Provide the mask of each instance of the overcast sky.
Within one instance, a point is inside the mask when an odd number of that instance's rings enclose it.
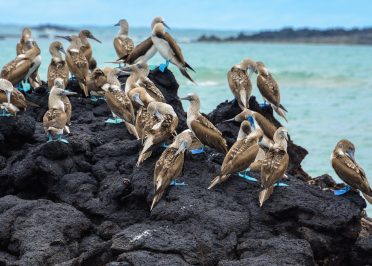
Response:
[[[356,27],[372,26],[372,0],[313,0],[309,1],[295,0],[208,0],[154,0],[150,1],[140,0],[36,0],[1,0],[0,24],[6,24],[35,25],[45,23],[51,23],[67,25],[111,25],[121,18],[126,18],[132,26],[143,26],[148,27],[153,17],[159,15],[163,16],[170,26],[177,28],[222,29],[245,29],[249,30],[281,28],[285,26],[303,27],[303,26],[323,28],[339,26],[346,27]]]

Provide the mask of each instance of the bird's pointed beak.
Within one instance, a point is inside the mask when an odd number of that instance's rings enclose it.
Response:
[[[184,96],[186,97],[180,97],[179,100],[190,100],[188,96]]]
[[[61,96],[68,96],[75,95],[78,93],[67,90],[64,90],[61,92]]]
[[[182,141],[178,149],[175,154],[176,155],[177,155],[185,151],[187,147],[187,143],[186,141]]]
[[[171,29],[164,21],[160,22],[168,29],[171,30]]]
[[[155,112],[155,116],[160,120],[164,120],[164,116],[157,110]]]
[[[114,25],[115,26],[120,26],[119,22]]]
[[[133,100],[137,103],[142,106],[144,106],[144,104],[140,98],[138,94],[134,94],[133,96]]]
[[[59,50],[61,51],[59,52],[62,52],[65,56],[66,54],[66,52],[62,46]]]
[[[10,91],[6,91],[7,100],[8,104],[10,104],[11,96],[11,92]]]
[[[130,73],[132,71],[131,66],[125,66],[120,69],[123,71],[125,71]]]
[[[95,37],[96,36],[91,35],[90,38],[98,42],[98,43],[102,43],[100,40]]]
[[[353,160],[355,160],[355,158],[354,151],[350,150],[347,150],[346,153],[347,156]]]
[[[57,35],[54,37],[58,38],[62,38],[70,42],[72,41],[72,40],[71,36],[67,35],[68,36]]]
[[[235,121],[235,117],[227,120],[222,121],[224,122],[231,122]]]
[[[121,70],[117,73],[117,76],[122,75],[126,75],[127,76],[131,74],[129,71],[125,71]]]

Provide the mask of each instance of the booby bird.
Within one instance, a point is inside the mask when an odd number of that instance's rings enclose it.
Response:
[[[131,38],[128,37],[129,26],[127,20],[125,19],[121,19],[118,23],[113,26],[120,26],[120,29],[117,37],[115,37],[113,42],[116,53],[118,57],[118,58],[122,58],[125,60],[132,51],[134,48],[134,44]]]
[[[129,91],[130,89],[138,86],[146,89],[147,93],[157,101],[162,102],[166,102],[165,98],[161,91],[156,86],[148,77],[149,71],[148,65],[149,64],[141,62],[143,63],[139,63],[123,68],[124,71],[128,71],[131,73],[130,74],[126,81],[125,86],[125,91]]]
[[[226,140],[222,137],[222,133],[205,117],[200,114],[200,100],[198,96],[194,93],[190,93],[185,97],[180,100],[186,100],[190,101],[190,105],[189,109],[187,113],[187,123],[188,127],[203,144],[215,149],[222,153],[227,153],[227,147]]]
[[[150,156],[154,147],[158,146],[168,139],[173,135],[176,135],[176,130],[178,123],[178,117],[174,110],[172,106],[166,103],[158,102],[154,101],[149,103],[147,107],[147,111],[149,115],[156,117],[158,122],[150,128],[148,125],[150,124],[146,124],[144,130],[144,141],[143,148],[140,154],[137,162],[137,166],[145,160]]]
[[[52,57],[50,64],[49,64],[47,76],[48,78],[48,86],[50,89],[53,87],[55,79],[58,78],[62,78],[63,81],[65,86],[67,85],[69,76],[69,70],[66,62],[62,57],[62,53],[66,55],[66,53],[61,42],[57,41],[50,43],[49,51]]]
[[[26,43],[31,40],[32,42],[32,33],[30,29],[26,27],[25,27],[22,32],[22,34],[19,43],[17,43],[16,48],[16,55],[24,54],[26,52],[30,49]]]
[[[361,191],[368,202],[372,205],[372,190],[369,184],[368,180],[364,171],[357,163],[355,159],[355,148],[354,144],[347,140],[343,139],[338,142],[336,146],[331,155],[331,163],[333,168],[339,177],[349,186],[343,191],[345,192],[349,191],[351,187]],[[342,191],[335,191],[335,195],[343,195]]]
[[[258,70],[257,82],[257,86],[259,90],[265,101],[269,102],[269,103],[278,115],[282,116],[288,123],[286,116],[287,111],[284,107],[280,102],[280,94],[279,87],[277,83],[268,70],[265,66],[263,62],[256,62],[257,72]]]
[[[66,129],[66,125],[68,120],[68,115],[66,112],[65,105],[62,99],[62,97],[70,95],[75,95],[76,93],[65,90],[63,80],[60,78],[56,78],[54,85],[50,91],[48,103],[49,109],[45,114],[43,118],[43,123],[44,129],[48,137],[48,141],[52,141],[54,136],[56,136],[58,141],[65,142],[63,143],[68,143],[68,141],[62,138],[63,133]]]
[[[242,62],[238,64],[233,66],[229,71],[227,75],[229,86],[241,109],[249,108],[249,101],[252,91],[252,84],[250,78],[251,72],[257,72],[256,63],[250,59],[246,57]]]
[[[40,65],[41,61],[41,58],[39,58],[40,50],[36,42],[32,41],[27,41],[26,45],[29,49],[23,54],[18,55],[16,58],[4,66],[1,71],[1,78],[4,78],[11,82],[14,86],[24,80],[27,80],[33,75]],[[33,85],[36,86],[38,85]]]
[[[259,204],[262,208],[263,203],[269,198],[273,191],[275,185],[284,175],[287,169],[289,161],[289,157],[287,153],[287,143],[288,139],[287,130],[283,127],[279,127],[276,131],[273,137],[274,143],[270,145],[265,153],[265,158],[262,163],[261,170],[261,185],[263,189],[259,194]]]
[[[99,68],[95,68],[90,74],[90,77],[87,82],[87,88],[91,96],[91,100],[95,102],[96,101],[98,101],[98,99],[103,99],[105,92],[102,87],[106,84],[107,84],[107,79],[106,75],[103,70]]]
[[[82,51],[87,60],[89,64],[89,69],[93,71],[96,65],[96,62],[92,55],[93,51],[92,52],[92,47],[87,38],[92,39],[100,43],[102,42],[94,36],[89,30],[84,29],[80,31],[78,36],[73,35],[63,36],[56,36],[62,38],[63,38],[71,42],[78,37],[80,40],[82,45]]]
[[[15,90],[12,83],[5,79],[0,79],[0,107],[1,111],[0,116],[7,116],[16,115],[16,114],[19,110],[19,108],[15,105],[14,104],[14,100],[17,99],[18,94],[14,95],[17,96],[12,98],[12,95]],[[23,101],[21,101],[22,105],[22,107],[26,108],[26,102],[22,93],[20,93],[22,96]],[[15,102],[19,104],[19,100]]]
[[[131,53],[125,57],[121,57],[116,61],[118,62],[122,61],[130,65],[142,62],[146,63],[149,60],[156,54],[157,50],[154,45],[151,36],[150,36],[139,44],[135,46]],[[154,18],[151,24],[151,29],[153,29],[156,23],[162,23],[166,25],[163,19],[163,18],[158,16]]]
[[[258,144],[259,140],[262,136],[262,133],[261,129],[252,131],[250,124],[246,119],[241,124],[237,140],[230,149],[226,155],[222,164],[220,174],[213,179],[208,189],[211,189],[216,186],[216,185],[226,181],[233,173],[242,171],[248,168],[255,159],[259,150],[259,146]]]
[[[154,185],[155,191],[154,196],[150,210],[152,210],[160,200],[164,193],[167,188],[171,184],[173,180],[180,176],[183,167],[184,161],[184,153],[186,149],[191,149],[192,139],[192,132],[187,129],[175,137],[174,141],[162,154],[159,159],[156,163],[154,173]]]
[[[72,36],[70,45],[67,50],[66,55],[66,60],[68,67],[70,71],[76,78],[82,91],[87,98],[89,94],[87,87],[87,83],[89,80],[89,63],[84,53],[84,49],[80,38],[76,36]]]
[[[170,34],[165,31],[164,23],[156,23],[152,31],[152,40],[156,48],[159,52],[162,57],[167,61],[165,66],[160,65],[159,69],[163,72],[166,67],[168,66],[169,62],[177,66],[181,72],[186,78],[195,83],[187,71],[187,68],[195,72],[193,68],[186,62],[183,56],[181,49],[177,43]]]

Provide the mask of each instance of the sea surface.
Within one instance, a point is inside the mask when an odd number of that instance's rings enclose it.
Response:
[[[191,74],[198,85],[193,84],[184,78],[175,67],[170,67],[180,84],[180,96],[194,91],[200,95],[202,112],[208,113],[214,109],[220,102],[233,99],[227,83],[226,75],[231,66],[238,63],[244,58],[249,57],[257,61],[264,61],[280,86],[282,104],[288,109],[289,124],[279,118],[288,129],[291,136],[295,143],[307,149],[309,153],[303,163],[303,168],[313,177],[328,173],[339,181],[330,164],[330,155],[336,143],[344,137],[356,144],[356,159],[370,177],[370,184],[372,182],[372,46],[326,45],[250,43],[197,43],[193,41],[203,34],[213,34],[223,37],[238,34],[238,32],[230,31],[190,30],[173,29],[169,32],[179,41],[187,62],[197,71]],[[84,27],[89,29],[104,43],[100,44],[92,41],[95,56],[99,66],[110,65],[103,63],[117,58],[111,41],[119,30],[115,27]],[[34,32],[34,37],[42,50],[43,61],[40,70],[42,80],[46,78],[46,72],[50,59],[48,47],[56,31]],[[18,38],[8,38],[0,41],[0,67],[15,58],[15,48]],[[130,30],[130,35],[136,43],[149,36],[150,30],[143,28]],[[14,26],[2,26],[0,30],[0,35],[5,33],[20,34],[22,28]],[[149,63],[155,65],[165,61],[157,54]],[[255,84],[255,76],[253,76],[254,92],[260,102],[262,99]],[[49,34],[51,38],[40,38],[39,34]],[[68,43],[63,41],[67,48]]]

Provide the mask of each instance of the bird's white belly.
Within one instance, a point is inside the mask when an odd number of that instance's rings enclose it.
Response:
[[[154,45],[164,59],[169,60],[173,63],[174,54],[171,48],[166,40],[159,38],[155,36],[152,36],[152,40],[154,44]]]

